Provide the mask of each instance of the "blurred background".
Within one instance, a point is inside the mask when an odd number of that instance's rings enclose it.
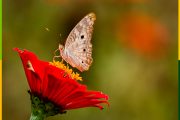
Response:
[[[31,108],[30,107],[30,98],[27,92],[29,88],[20,58],[12,49],[16,47],[29,50],[35,53],[41,59],[47,61],[52,61],[53,53],[58,47],[58,43],[64,43],[68,35],[75,25],[88,13],[95,12],[97,19],[95,23],[92,41],[93,47],[93,63],[89,71],[81,73],[84,80],[82,83],[87,85],[89,89],[101,91],[109,95],[110,108],[106,107],[103,111],[95,108],[86,108],[68,111],[67,114],[50,117],[46,120],[135,120],[177,120],[178,101],[177,96],[178,83],[177,76],[177,0],[166,0],[80,0],[3,0],[3,120],[29,120]]]

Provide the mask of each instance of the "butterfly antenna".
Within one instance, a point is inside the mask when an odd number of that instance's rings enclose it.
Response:
[[[50,32],[50,29],[48,27],[44,26],[42,26],[45,31]]]
[[[49,32],[50,31],[49,28],[45,27],[45,30]]]

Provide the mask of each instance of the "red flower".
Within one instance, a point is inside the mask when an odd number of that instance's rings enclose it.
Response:
[[[32,95],[38,96],[38,98],[46,101],[46,100],[50,101],[56,105],[60,108],[60,113],[65,112],[63,111],[67,110],[86,107],[97,107],[101,109],[104,108],[99,104],[104,103],[108,104],[107,99],[108,101],[108,96],[98,91],[93,91],[87,90],[86,86],[79,83],[75,80],[71,78],[69,74],[68,74],[63,70],[55,66],[54,66],[48,62],[42,61],[37,58],[35,54],[26,50],[20,50],[17,48],[13,49],[18,52],[21,58],[25,72],[27,77],[31,92]]]

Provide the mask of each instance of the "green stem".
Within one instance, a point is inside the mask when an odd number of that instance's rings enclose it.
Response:
[[[36,115],[32,113],[31,112],[30,120],[44,120],[44,115],[40,114],[36,114]]]
[[[44,120],[46,117],[53,116],[59,113],[62,114],[66,112],[67,111],[61,111],[63,110],[59,109],[61,108],[55,105],[51,102],[46,100],[47,101],[44,101],[38,97],[34,95],[29,92],[31,96],[31,113],[30,120]]]
[[[43,103],[43,101],[41,101],[38,97],[32,96],[31,97],[31,115],[30,120],[44,120],[44,119],[46,116],[45,111],[45,107]]]

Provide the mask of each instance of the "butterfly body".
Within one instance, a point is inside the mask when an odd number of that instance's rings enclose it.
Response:
[[[93,30],[93,25],[96,18],[94,13],[90,13],[84,17],[74,28],[70,33],[66,41],[65,46],[64,46],[60,44],[59,47],[61,57],[68,63],[73,67],[74,67],[81,71],[82,72],[88,70],[93,60],[92,57],[92,46],[91,41]]]

